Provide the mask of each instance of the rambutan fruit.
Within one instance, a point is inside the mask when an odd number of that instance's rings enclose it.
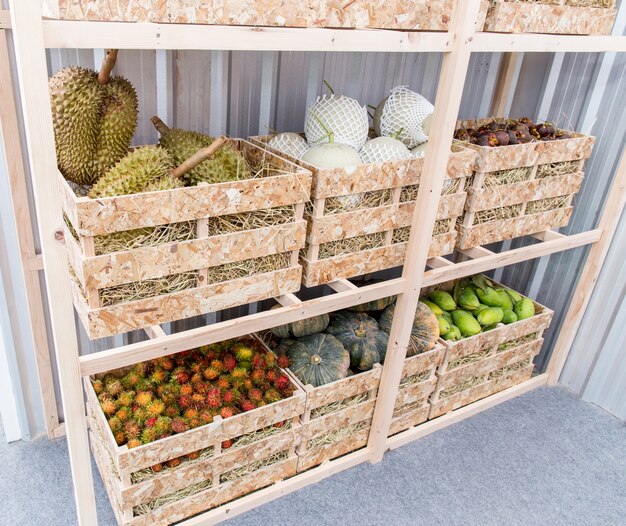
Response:
[[[276,363],[276,358],[274,354],[272,353],[266,353],[265,356],[265,360],[267,367],[273,367]]]
[[[224,365],[222,361],[218,359],[215,359],[210,362],[210,367],[219,371],[220,373],[224,371],[225,369]]]
[[[273,383],[276,379],[278,375],[277,371],[275,369],[271,369],[266,372],[266,379],[269,383]]]
[[[231,376],[232,379],[240,379],[242,380],[248,377],[248,371],[244,368],[238,366],[232,371]]]
[[[266,364],[263,356],[259,354],[255,354],[257,355],[254,355],[251,362],[252,364],[252,368],[255,370],[264,368]]]
[[[203,370],[203,377],[207,380],[212,381],[218,378],[220,374],[219,370],[210,366],[209,367]]]
[[[157,368],[151,373],[150,379],[153,384],[158,385],[165,383],[169,378],[169,373],[161,368]]]
[[[280,374],[276,379],[274,383],[275,387],[280,390],[285,390],[289,388],[291,384],[289,379],[287,375],[285,374]]]
[[[233,408],[228,406],[226,407],[222,407],[220,411],[220,416],[225,419],[234,416],[235,412]]]
[[[155,426],[156,425],[157,417],[150,417],[145,420],[144,425],[147,428],[151,428]]]
[[[106,390],[109,395],[113,397],[117,397],[121,393],[122,393],[124,389],[120,380],[118,379],[113,379],[105,385]]]
[[[167,356],[166,357],[162,357],[156,360],[158,364],[163,370],[168,371],[172,371],[174,368],[174,362],[171,357]]]
[[[146,407],[151,403],[153,399],[153,394],[149,391],[140,391],[136,394],[135,399],[135,403],[140,406],[142,407]]]
[[[180,386],[180,395],[183,396],[190,396],[193,394],[194,390],[193,386],[188,383],[186,383]]]
[[[251,401],[258,402],[263,399],[263,394],[261,390],[257,388],[253,388],[249,390],[248,395]]]
[[[140,439],[136,438],[132,439],[127,442],[127,447],[130,449],[141,446],[142,445],[142,441]]]
[[[224,392],[223,398],[223,402],[226,404],[233,404],[237,402],[239,398],[238,393],[232,390],[228,390]]]
[[[212,422],[213,420],[213,415],[210,411],[206,410],[203,410],[199,415],[200,420],[204,423],[202,424],[208,424]]]
[[[154,473],[158,473],[162,471],[163,467],[163,464],[159,463],[152,466],[151,469]]]
[[[252,401],[248,400],[243,400],[241,404],[241,410],[245,412],[250,411],[256,408],[256,406]]]
[[[202,382],[203,381],[203,377],[201,373],[195,373],[191,376],[191,380],[190,381],[194,386]]]
[[[146,444],[152,442],[156,441],[159,437],[159,436],[154,427],[150,428],[144,428],[141,434],[141,438],[142,442]]]
[[[196,408],[192,407],[191,407],[184,412],[183,416],[188,420],[195,419],[193,418],[198,418],[199,414],[199,412]]]
[[[268,405],[266,404],[268,403],[263,400],[257,402],[257,407],[260,407]]]
[[[173,433],[181,433],[185,432],[189,430],[189,426],[187,422],[183,418],[177,417],[172,420],[171,428]]]
[[[268,403],[273,403],[282,399],[282,397],[279,392],[275,389],[270,389],[264,393],[264,398]]]
[[[224,376],[223,376],[218,379],[217,383],[217,387],[222,390],[226,390],[229,389],[230,385],[230,381],[228,377]]]
[[[185,395],[181,395],[178,399],[178,405],[182,410],[186,410],[187,409],[193,405],[193,400],[192,402],[191,396]]]
[[[158,399],[156,399],[149,403],[146,407],[146,412],[151,416],[157,417],[163,413],[166,407],[163,401]]]
[[[149,375],[148,374],[150,369],[150,364],[147,362],[141,362],[134,365],[133,370],[139,377],[144,378]]]
[[[172,372],[172,376],[181,384],[185,384],[189,382],[191,378],[191,374],[187,370],[182,367],[178,367]]]
[[[242,368],[249,372],[252,368],[252,363],[249,361],[239,361],[238,363],[238,367]]]
[[[236,358],[238,362],[244,361],[248,361],[248,362],[252,360],[254,354],[253,350],[245,345],[240,345],[236,351]]]
[[[199,458],[200,456],[200,452],[196,451],[194,452],[192,452],[186,455],[187,460],[195,460]]]
[[[112,432],[115,433],[121,431],[123,427],[123,423],[117,416],[113,416],[108,420],[108,424]]]
[[[124,445],[126,442],[126,436],[124,432],[125,431],[119,431],[115,433],[114,434],[114,438],[117,445],[120,446]]]
[[[250,378],[246,378],[243,382],[243,387],[247,390],[248,390],[252,389],[254,385],[251,379]]]
[[[141,380],[141,377],[136,371],[132,370],[126,374],[122,379],[122,383],[125,388],[129,390],[134,389]]]
[[[111,416],[116,413],[117,409],[117,405],[115,401],[113,399],[109,398],[104,398],[104,399],[100,401],[100,405],[103,411],[107,416]]]
[[[198,418],[194,418],[189,420],[189,425],[191,429],[193,429],[201,426],[204,425],[202,421]]]
[[[135,392],[131,390],[132,391],[125,391],[121,393],[118,397],[118,401],[120,405],[125,406],[131,406],[133,403],[135,395]]]
[[[92,386],[94,390],[97,395],[102,393],[103,391],[104,393],[104,383],[101,379],[97,379],[92,382]]]
[[[167,406],[164,412],[165,416],[173,419],[174,418],[180,415],[180,411],[179,407],[175,404],[172,404]]]
[[[143,422],[147,419],[148,415],[145,408],[138,406],[132,410],[132,417],[139,422]]]
[[[151,383],[148,379],[144,378],[141,378],[135,387],[135,391],[139,392],[140,391],[150,391],[153,387]]]
[[[223,356],[223,362],[224,366],[227,371],[233,371],[235,368],[237,364],[236,358],[231,354],[228,353]]]
[[[167,461],[166,464],[168,468],[174,468],[178,467],[182,463],[182,459],[179,457],[175,458],[174,458]]]
[[[289,367],[289,359],[287,355],[280,355],[277,360],[278,366],[282,368],[286,368]]]
[[[205,404],[206,399],[206,395],[205,395],[198,393],[194,393],[191,397],[193,407],[200,408],[204,406]]]
[[[222,449],[228,449],[231,447],[232,447],[234,441],[232,439],[228,439],[228,440],[222,442]]]
[[[209,391],[206,398],[207,404],[209,407],[218,408],[221,406],[222,402],[221,394],[219,389],[215,388]]]
[[[115,415],[120,421],[125,422],[131,419],[132,414],[132,410],[127,407],[120,407],[116,413],[115,414]]]
[[[263,384],[264,383],[266,379],[266,375],[263,369],[254,369],[251,375],[251,379],[254,385],[258,386]]]
[[[141,433],[141,426],[134,420],[129,420],[124,423],[123,429],[126,436],[128,440],[135,439],[133,438],[138,438]]]
[[[172,419],[168,417],[164,416],[159,416],[156,420],[154,427],[156,433],[160,436],[171,432]]]
[[[280,428],[284,427],[285,423],[285,421],[279,421],[281,422],[277,422],[272,426],[276,428]]]

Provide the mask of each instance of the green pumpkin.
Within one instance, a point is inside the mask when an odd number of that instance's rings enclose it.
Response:
[[[435,345],[439,336],[439,324],[435,315],[430,308],[420,302],[418,302],[410,339],[407,356],[411,356],[425,352],[433,348]],[[394,313],[395,305],[390,305],[382,314],[379,321],[380,328],[387,333],[390,333]]]
[[[298,378],[302,382],[317,387],[346,377],[350,363],[350,355],[338,339],[329,334],[313,334],[299,339],[289,347],[288,355],[290,364],[290,369]]]
[[[380,330],[378,323],[375,319],[364,313],[356,313],[349,311],[340,311],[332,315],[332,319],[327,329],[327,333],[334,335],[342,344],[350,354],[352,368],[362,371],[370,370],[374,364],[383,362],[387,350],[388,340],[388,334]]]
[[[328,314],[324,314],[317,316],[297,321],[284,325],[275,327],[271,329],[272,334],[280,338],[297,338],[323,332],[329,324],[330,319]]]
[[[360,312],[381,311],[387,307],[395,302],[397,296],[390,296],[392,297],[381,298],[381,299],[368,302],[358,305],[349,308],[348,310],[356,312]]]
[[[275,347],[274,351],[278,356],[287,355],[290,348],[295,342],[296,340],[285,338],[284,338],[280,340],[280,343]]]

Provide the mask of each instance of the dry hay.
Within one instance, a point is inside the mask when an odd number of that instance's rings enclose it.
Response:
[[[494,221],[509,219],[519,217],[522,211],[523,204],[518,204],[516,205],[512,205],[476,212],[474,216],[473,225],[476,225]]]
[[[101,305],[105,307],[127,302],[178,292],[197,286],[198,282],[198,276],[197,272],[186,272],[168,276],[138,281],[106,288],[99,290],[99,296]]]
[[[286,252],[275,254],[262,257],[249,259],[237,262],[233,262],[218,266],[209,267],[207,271],[207,284],[213,284],[270,272],[287,268],[290,266],[291,256],[291,252]]]
[[[577,161],[571,161],[552,163],[542,164],[538,166],[536,176],[537,179],[549,177],[557,177],[577,173],[580,169],[581,161],[575,160]]]
[[[312,410],[310,416],[311,419],[320,418],[326,415],[337,412],[341,410],[368,400],[369,396],[368,393],[364,393],[324,405]]]
[[[329,197],[325,199],[324,208],[324,214],[336,214],[361,209],[378,207],[392,204],[392,195],[391,190],[387,189],[382,190],[339,196]]]
[[[520,370],[528,366],[532,363],[532,359],[526,359],[521,361],[489,373],[488,380],[492,380],[497,379],[509,374]]]
[[[479,376],[471,377],[459,384],[452,386],[447,389],[441,391],[438,398],[443,399],[449,397],[455,394],[463,391],[468,390],[481,384],[485,381],[483,375]]]
[[[432,374],[432,370],[428,370],[420,373],[403,378],[400,383],[400,386],[407,386],[416,384],[421,382],[430,378]]]
[[[533,333],[526,335],[516,339],[508,341],[503,343],[498,347],[497,352],[503,352],[512,348],[520,346],[524,344],[532,341],[536,339],[536,333]]]
[[[565,196],[561,196],[532,201],[527,204],[526,213],[528,214],[539,213],[558,209],[567,207],[569,204],[570,198],[569,194]]]
[[[530,180],[532,175],[533,167],[520,167],[511,169],[495,171],[486,173],[483,180],[483,188],[491,188],[499,186],[518,183]]]
[[[169,243],[180,242],[196,238],[196,222],[191,221],[187,222],[182,222],[118,232],[111,234],[95,236],[94,240],[95,256],[144,247],[158,246]]]
[[[279,427],[272,425],[240,436],[234,439],[232,446],[228,449],[235,449],[249,445],[271,436],[282,432],[291,428],[292,424],[291,420],[287,420]]]
[[[443,183],[441,194],[442,196],[454,194],[462,190],[461,185],[461,179],[454,179],[446,178]],[[404,186],[401,191],[400,200],[401,203],[416,201],[419,190],[419,184]]]
[[[261,469],[280,462],[289,458],[289,451],[283,451],[269,457],[259,460],[247,465],[241,466],[220,475],[219,482],[222,483],[233,481],[251,474]]]
[[[289,205],[251,212],[213,217],[208,218],[208,235],[212,236],[261,228],[286,224],[295,221],[295,214],[293,205]]]
[[[423,408],[426,404],[426,398],[412,403],[400,406],[394,408],[393,417],[397,417],[407,413],[413,410]]]
[[[585,7],[608,8],[614,7],[614,0],[505,0],[509,3],[528,3],[548,5],[563,5],[571,7]],[[492,3],[496,3],[497,0],[492,0]]]
[[[319,447],[336,444],[345,440],[361,431],[369,426],[369,421],[362,421],[348,426],[339,428],[334,431],[321,435],[316,436],[307,442],[307,451]]]
[[[175,470],[181,465],[187,465],[191,463],[197,463],[205,459],[213,456],[214,450],[213,445],[198,451],[199,456],[192,460],[181,456],[181,464],[175,467],[169,467],[166,463],[162,464],[162,469],[158,472],[153,471],[151,467],[150,467],[131,473],[131,483],[136,484],[150,479],[156,475]]]
[[[455,369],[481,360],[485,358],[491,354],[492,348],[487,348],[477,352],[464,356],[448,362],[448,370]]]
[[[433,230],[432,235],[435,236],[446,234],[451,231],[452,223],[452,219],[445,219],[436,221]],[[392,244],[399,243],[408,242],[410,233],[410,227],[403,227],[394,230],[392,238]]]
[[[385,237],[384,233],[376,233],[365,235],[320,244],[318,259],[325,259],[345,254],[358,252],[384,246],[385,242]]]

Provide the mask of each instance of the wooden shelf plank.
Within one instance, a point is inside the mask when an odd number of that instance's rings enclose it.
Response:
[[[421,52],[443,52],[449,48],[449,34],[444,32],[416,32],[369,29],[340,29],[231,26],[109,22],[43,20],[45,45],[49,48],[105,48],[110,46],[113,38],[117,47],[124,49],[163,49],[288,51]]]
[[[480,32],[474,35],[472,46],[472,52],[609,52],[626,52],[626,36],[564,35],[522,34],[509,34]]]

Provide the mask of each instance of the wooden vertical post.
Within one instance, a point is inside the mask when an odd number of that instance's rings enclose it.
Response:
[[[510,101],[514,94],[520,69],[524,54],[518,53],[505,52],[502,57],[490,109],[490,115],[494,117],[504,117],[506,113],[510,110]]]
[[[49,438],[54,438],[59,423],[53,377],[50,360],[51,356],[47,334],[39,277],[39,265],[33,264],[38,257],[35,251],[33,228],[30,214],[18,122],[11,76],[6,30],[0,30],[0,100],[0,128],[3,139],[8,170],[8,174],[23,271],[36,364],[46,430]]]
[[[404,291],[398,296],[389,341],[389,346],[383,370],[378,401],[375,411],[368,443],[370,463],[380,461],[384,453],[412,327],[430,244],[431,235],[424,235],[426,229],[432,229],[435,223],[438,206],[451,148],[452,140],[470,57],[471,44],[480,7],[480,0],[460,0],[456,2],[450,28],[451,49],[444,57],[436,97],[432,129],[424,163],[407,250],[407,257],[403,271]]]
[[[48,299],[51,307],[50,312],[64,412],[75,499],[79,525],[97,525],[97,519],[84,403],[77,342],[66,255],[65,251],[59,242],[63,234],[63,221],[56,179],[53,175],[57,167],[48,88],[47,70],[40,0],[10,0],[12,24],[21,94],[24,105],[24,121],[41,238]]]

